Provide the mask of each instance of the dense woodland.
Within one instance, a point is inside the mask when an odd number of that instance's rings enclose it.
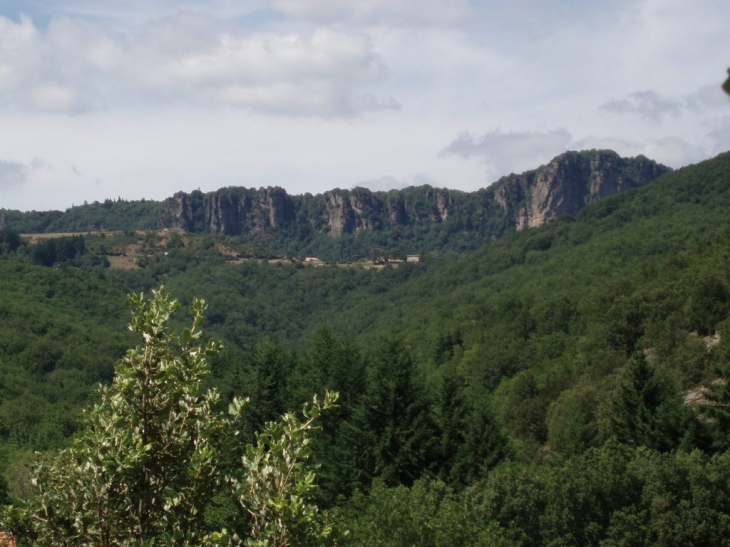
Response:
[[[149,292],[162,285],[186,307],[197,297],[206,300],[205,335],[222,343],[203,385],[219,389],[222,406],[242,396],[251,402],[235,420],[241,437],[227,451],[226,465],[235,467],[266,424],[328,390],[339,392],[338,406],[323,413],[312,451],[318,486],[311,499],[341,532],[338,544],[358,546],[671,546],[730,545],[730,216],[730,153],[714,159],[664,175],[645,186],[591,204],[575,216],[566,215],[539,228],[507,233],[474,251],[430,253],[425,241],[422,261],[369,269],[349,265],[314,267],[300,263],[267,262],[277,251],[229,236],[123,231],[113,234],[89,234],[31,242],[13,230],[0,231],[0,471],[0,503],[27,504],[33,495],[27,468],[35,450],[50,454],[84,434],[80,410],[94,399],[95,386],[112,382],[115,363],[139,341],[126,328],[129,318],[128,293]],[[235,511],[223,490],[202,507],[208,528],[234,527]],[[138,250],[135,268],[110,268],[124,247]],[[178,330],[184,319],[173,316],[170,324]]]

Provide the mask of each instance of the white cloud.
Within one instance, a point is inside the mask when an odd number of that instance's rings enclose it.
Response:
[[[188,17],[179,17],[148,28],[131,56],[136,63],[127,70],[145,89],[165,94],[173,92],[191,101],[245,107],[268,112],[292,114],[351,115],[363,110],[397,107],[391,99],[382,100],[357,91],[360,86],[366,86],[379,80],[385,75],[385,68],[380,58],[372,53],[368,37],[325,29],[317,29],[307,34],[296,33],[282,34],[261,33],[240,37],[227,33],[217,34],[208,29],[203,32],[196,28],[188,31]],[[185,50],[176,49],[186,38],[174,34],[189,34],[199,38],[207,33],[208,38]],[[143,71],[138,69],[137,60],[151,59]]]
[[[188,14],[179,14],[148,26],[132,43],[124,70],[128,78],[138,90],[156,97],[212,105],[224,105],[249,108],[270,113],[330,115],[352,115],[364,110],[398,107],[394,100],[377,98],[358,90],[385,77],[385,68],[379,57],[373,53],[367,37],[323,28],[307,33],[259,33],[243,36],[220,31],[216,22]]]
[[[129,32],[151,20],[167,16],[180,10],[192,11],[213,14],[220,19],[244,19],[248,17],[256,18],[267,12],[275,14],[274,10],[270,8],[268,0],[245,0],[241,1],[221,0],[48,0],[4,0],[0,5],[0,13],[12,18],[24,13],[43,26],[48,22],[56,18],[79,18],[105,24],[119,32]]]
[[[706,159],[708,155],[706,149],[693,145],[682,139],[673,137],[664,137],[666,138],[647,139],[639,141],[634,141],[615,138],[586,138],[575,143],[576,149],[611,149],[623,156],[629,157],[643,155],[660,163],[676,168]]]
[[[512,172],[518,173],[535,168],[567,150],[606,149],[613,150],[626,157],[641,155],[675,168],[704,160],[710,155],[707,149],[677,137],[644,138],[636,139],[587,137],[576,139],[565,128],[552,131],[542,132],[515,132],[505,133],[498,130],[487,133],[480,137],[476,137],[470,133],[464,131],[442,152],[442,156],[457,156],[465,159],[478,158],[485,164],[487,173],[494,179]],[[715,129],[707,136],[714,154],[730,148],[730,116],[715,124]]]
[[[600,110],[605,113],[614,114],[621,114],[638,115],[643,118],[658,122],[663,120],[666,117],[676,117],[682,114],[685,108],[685,103],[681,101],[666,99],[652,91],[642,91],[630,94],[627,98],[620,100],[609,101],[600,106]]]
[[[408,180],[404,180],[398,179],[392,176],[386,176],[375,179],[362,181],[352,186],[352,188],[359,187],[363,187],[375,192],[378,191],[400,190],[412,186],[419,186],[428,185],[436,187],[440,185],[431,177],[422,173],[417,173]]]
[[[730,3],[723,0],[616,0],[611,2],[454,0],[8,0],[0,5],[0,66],[0,157],[14,159],[40,156],[52,162],[56,169],[31,170],[27,181],[1,200],[19,208],[60,207],[106,197],[163,198],[180,189],[279,185],[296,192],[319,192],[368,180],[394,185],[421,183],[413,174],[426,173],[442,186],[473,191],[508,173],[532,169],[568,148],[615,148],[623,155],[643,154],[673,166],[697,161],[730,147],[729,100],[718,90],[728,64]],[[22,9],[33,18],[18,18]]]
[[[4,161],[0,160],[0,191],[6,192],[16,189],[28,181],[29,170],[27,166],[21,163],[10,161]]]
[[[651,90],[635,92],[620,100],[614,100],[603,103],[599,108],[600,113],[609,114],[636,116],[654,122],[661,122],[671,118],[677,118],[686,114],[700,115],[727,107],[727,101],[718,84],[713,86],[704,86],[689,94],[672,98],[663,96]]]
[[[368,36],[321,28],[306,32],[239,34],[213,18],[191,13],[179,14],[152,22],[138,33],[118,36],[93,23],[75,19],[54,19],[45,31],[38,30],[26,16],[17,23],[0,16],[0,97],[6,106],[56,112],[81,112],[98,108],[106,102],[132,102],[143,99],[167,102],[184,102],[207,106],[233,106],[274,113],[330,116],[351,115],[367,110],[398,107],[395,99],[376,97],[366,89],[386,75],[383,61],[373,52]]]
[[[570,133],[565,128],[546,132],[529,131],[513,132],[491,131],[478,138],[467,132],[463,132],[447,147],[443,150],[442,155],[456,155],[465,159],[476,157],[482,159],[487,166],[488,171],[496,176],[513,172],[520,172],[534,168],[568,149],[572,141]]]
[[[685,97],[687,108],[694,112],[713,111],[718,111],[727,110],[729,104],[728,97],[722,90],[719,84],[704,86]],[[721,78],[717,78],[719,82]]]
[[[7,107],[69,113],[78,113],[98,107],[102,98],[99,93],[98,73],[113,66],[110,59],[115,53],[115,44],[95,25],[85,21],[64,19],[54,20],[44,32],[39,31],[28,17],[22,16],[17,23],[0,16],[0,102]]]
[[[377,24],[381,23],[402,25],[419,24],[440,24],[464,21],[472,11],[468,0],[357,0],[272,0],[272,5],[286,15],[326,22],[343,21],[356,21]]]
[[[408,183],[397,179],[391,176],[386,176],[375,179],[362,181],[352,186],[352,188],[361,187],[366,188],[374,192],[391,190],[396,189],[403,189],[409,186]]]

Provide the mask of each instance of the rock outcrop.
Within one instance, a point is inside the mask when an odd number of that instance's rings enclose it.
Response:
[[[239,235],[243,233],[263,236],[284,227],[294,219],[295,209],[292,199],[283,188],[276,187],[262,188],[258,190],[238,187],[224,189],[207,194],[197,191],[191,193],[179,192],[165,202],[167,209],[173,220],[173,227],[192,232],[202,232],[207,231],[232,235]]]
[[[592,150],[581,152],[568,152],[556,157],[548,164],[532,171],[504,177],[487,189],[472,193],[423,186],[385,192],[372,192],[364,187],[348,190],[336,189],[317,195],[290,196],[280,187],[253,189],[232,187],[205,194],[198,191],[187,194],[181,191],[167,201],[166,207],[175,227],[194,232],[208,231],[223,234],[268,237],[280,232],[326,234],[337,237],[362,231],[392,230],[407,226],[437,223],[459,223],[459,230],[470,230],[497,223],[502,226],[520,229],[539,226],[564,213],[575,214],[588,203],[647,183],[671,169],[644,157],[622,158],[613,151]]]
[[[196,233],[216,233],[240,237],[241,241],[262,247],[280,255],[321,256],[331,261],[366,256],[375,257],[385,249],[399,249],[406,252],[451,251],[458,252],[480,248],[485,242],[501,237],[506,231],[539,226],[563,214],[575,214],[593,201],[649,183],[670,169],[644,157],[622,158],[613,151],[565,152],[538,169],[504,177],[488,187],[471,193],[424,186],[375,193],[365,188],[336,189],[320,194],[290,195],[281,187],[258,188],[228,187],[212,192],[179,192],[163,202],[143,200],[138,201],[110,200],[70,208],[66,211],[25,212],[0,209],[0,227],[26,233],[91,231],[103,228],[107,230],[149,230],[176,229]]]
[[[639,187],[671,170],[643,156],[628,159],[622,158],[614,151],[604,151],[569,152],[556,157],[547,165],[537,170],[501,182],[500,189],[507,195],[517,195],[521,198],[519,207],[514,209],[515,203],[505,199],[498,194],[497,198],[508,213],[514,216],[517,229],[536,227],[563,214],[575,214],[587,204],[632,188]],[[509,189],[510,185],[516,185],[516,190]]]

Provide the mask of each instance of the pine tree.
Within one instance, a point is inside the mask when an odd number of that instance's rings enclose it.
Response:
[[[249,411],[242,416],[241,430],[244,441],[251,442],[255,439],[255,432],[260,430],[267,422],[275,420],[287,410],[287,366],[285,357],[278,344],[272,339],[268,337],[255,345],[248,355],[244,367],[242,383],[243,387],[242,393],[236,394],[248,397],[251,403]]]
[[[359,435],[359,450],[362,467],[370,477],[379,476],[388,485],[411,485],[420,475],[437,469],[439,454],[439,431],[431,412],[430,403],[425,389],[416,377],[415,364],[402,339],[398,336],[388,335],[380,338],[371,364],[368,370],[366,391],[355,422]]]
[[[338,335],[328,325],[322,325],[315,332],[310,350],[301,366],[301,370],[297,375],[296,398],[309,398],[311,393],[328,389],[339,393],[340,416],[347,409],[354,408],[365,389],[365,369],[364,362],[357,347],[346,336]]]
[[[466,395],[466,386],[464,381],[455,374],[449,374],[443,379],[438,406],[438,423],[441,433],[439,477],[452,487],[462,488],[471,484],[484,477],[489,470],[510,454],[508,439],[502,428],[496,423],[485,400],[472,401]]]
[[[321,422],[322,430],[315,440],[316,458],[321,465],[319,473],[319,500],[322,505],[331,506],[339,496],[348,496],[357,488],[365,484],[362,470],[358,467],[357,458],[353,451],[353,446],[356,441],[353,430],[352,420],[365,388],[365,365],[356,346],[345,336],[337,335],[327,326],[321,326],[315,333],[311,349],[302,366],[303,370],[299,375],[298,390],[300,399],[305,394],[320,390],[330,390],[339,393],[338,407],[323,417]]]
[[[647,362],[642,353],[637,353],[628,363],[623,381],[613,402],[611,425],[616,436],[621,442],[634,446],[644,446],[661,451],[668,451],[677,448],[681,443],[686,424],[689,417],[683,408],[680,394],[670,379],[657,373]]]
[[[464,396],[464,381],[453,373],[446,375],[442,382],[437,407],[438,424],[441,430],[440,463],[439,477],[447,482],[456,461],[459,448],[465,443],[466,425],[468,421],[469,409],[468,404]]]

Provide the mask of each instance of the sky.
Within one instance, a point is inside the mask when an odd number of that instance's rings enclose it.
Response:
[[[720,89],[730,62],[730,1],[721,0],[0,0],[0,209],[54,210],[106,199],[163,199],[179,191],[212,191],[225,186],[281,186],[294,195],[361,186],[379,190],[425,184],[469,191],[486,187],[504,175],[536,168],[566,150],[612,149],[624,156],[643,155],[677,169],[730,150],[730,100]]]

